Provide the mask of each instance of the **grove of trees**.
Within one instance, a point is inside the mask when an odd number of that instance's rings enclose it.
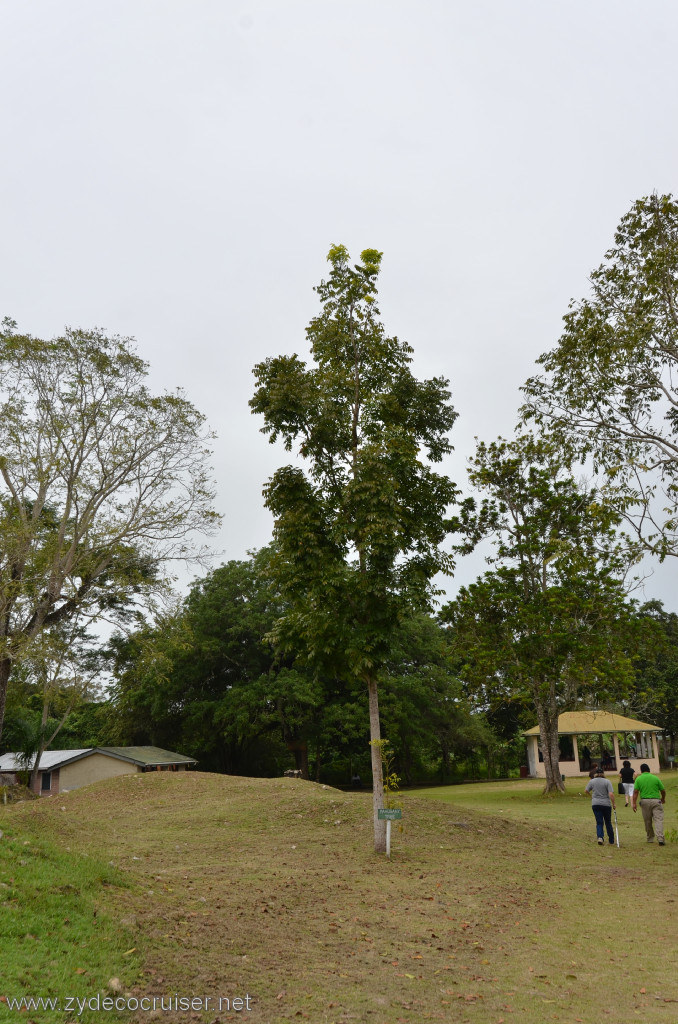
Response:
[[[287,764],[316,780],[346,781],[360,772],[372,781],[375,850],[384,848],[382,764],[383,738],[393,747],[395,768],[405,782],[454,776],[455,766],[476,750],[521,761],[520,730],[538,721],[548,792],[561,790],[557,715],[582,704],[615,708],[654,721],[674,740],[678,727],[678,617],[655,600],[640,604],[629,589],[640,557],[678,556],[678,207],[671,197],[653,195],[634,203],[591,282],[591,296],[571,305],[558,345],[539,359],[541,370],[526,383],[520,424],[512,438],[478,441],[465,487],[459,489],[442,471],[456,417],[446,378],[416,379],[410,346],[385,331],[376,300],[382,253],[366,249],[354,265],[343,245],[330,248],[328,277],[315,289],[321,306],[305,331],[310,354],[272,356],[256,366],[251,410],[263,418],[262,432],[292,455],[264,486],[275,529],[271,545],[212,570],[160,612],[149,601],[168,585],[164,567],[170,558],[201,558],[194,539],[217,525],[208,461],[210,436],[201,415],[181,392],[155,396],[146,388],[147,367],[128,340],[79,330],[47,342],[22,334],[6,319],[0,335],[0,733],[6,718],[3,746],[38,754],[56,736],[83,743],[152,743],[197,755],[202,769],[256,775],[277,774]],[[491,549],[487,571],[439,609],[443,577],[480,544]],[[116,630],[105,640],[99,625],[105,618]]]

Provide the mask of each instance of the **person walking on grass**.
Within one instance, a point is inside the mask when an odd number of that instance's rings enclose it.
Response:
[[[635,773],[628,760],[624,760],[622,768],[620,771],[620,781],[624,788],[625,800],[625,807],[629,806],[633,796]]]
[[[640,774],[635,778],[633,797],[633,811],[637,811],[637,804],[639,797],[648,843],[653,843],[656,834],[658,845],[665,846],[664,829],[664,806],[666,794],[664,785],[658,777],[651,773],[649,765],[643,762],[640,767]]]
[[[616,807],[613,786],[606,778],[601,767],[597,769],[595,777],[590,780],[586,787],[585,792],[591,796],[592,808],[595,818],[598,845],[604,845],[604,827],[607,832],[609,844],[614,845],[614,834],[611,821],[612,809]]]

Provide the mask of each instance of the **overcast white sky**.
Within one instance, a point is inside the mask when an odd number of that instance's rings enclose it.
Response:
[[[0,314],[15,317],[22,331],[51,337],[68,324],[135,336],[158,390],[182,385],[218,434],[214,465],[224,526],[217,545],[228,559],[269,541],[272,522],[261,501],[261,485],[285,456],[269,445],[248,409],[254,362],[282,352],[306,353],[304,328],[318,306],[312,288],[324,274],[329,244],[342,241],[355,256],[367,246],[384,251],[380,305],[386,328],[413,344],[417,374],[449,376],[458,412],[451,476],[461,483],[475,434],[487,439],[514,429],[520,385],[533,370],[535,358],[556,342],[568,300],[586,293],[588,273],[600,262],[620,218],[635,199],[652,191],[675,192],[678,166],[678,7],[673,0],[569,0],[560,4],[531,0],[217,0],[0,0],[0,195]],[[673,565],[646,587],[674,609]],[[462,565],[456,581],[469,582],[483,565]]]

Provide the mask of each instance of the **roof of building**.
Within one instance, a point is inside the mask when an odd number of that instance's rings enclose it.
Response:
[[[58,750],[48,750],[43,753],[40,760],[39,769],[48,771],[60,766],[65,763],[78,759],[92,752],[92,747],[82,749]],[[0,771],[9,772],[19,771],[26,768],[21,753],[6,753],[0,756]]]
[[[137,746],[133,747],[95,747],[79,749],[45,751],[40,758],[39,771],[49,771],[96,753],[123,760],[141,767],[151,767],[175,764],[198,764],[195,759],[159,748],[151,746]],[[13,772],[21,770],[26,767],[19,753],[6,753],[0,756],[0,772]]]
[[[175,752],[168,751],[154,746],[130,746],[126,747],[97,747],[96,751],[130,761],[140,766],[149,767],[173,764],[196,764],[197,760]]]
[[[565,712],[559,715],[558,722],[558,734],[610,733],[621,732],[662,731],[660,727],[613,713],[599,710],[582,710],[571,712]],[[525,736],[539,735],[539,725],[524,732]]]

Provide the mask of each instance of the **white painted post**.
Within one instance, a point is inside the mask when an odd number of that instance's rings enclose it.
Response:
[[[386,825],[386,854],[389,859],[390,857],[391,833],[391,820],[387,818]]]

